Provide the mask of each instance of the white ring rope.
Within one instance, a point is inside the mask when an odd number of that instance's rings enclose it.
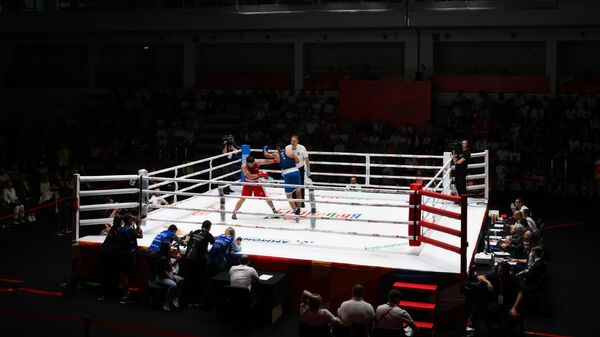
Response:
[[[237,163],[237,161],[233,161],[220,165],[200,171],[191,173],[180,177],[178,177],[184,179],[189,178],[203,174],[209,173],[209,172],[223,168]],[[154,184],[149,187],[151,188],[155,188],[169,184],[169,182],[162,182],[160,183]],[[213,180],[219,179],[217,178],[213,178]],[[237,169],[236,173],[240,171],[238,170]]]
[[[439,170],[442,166],[436,166],[414,165],[388,164],[380,164],[370,163],[369,166],[371,167],[394,168],[418,169],[432,169]],[[311,164],[320,165],[344,166],[356,166],[363,167],[367,165],[363,163],[357,163],[335,162],[315,161],[311,161]]]
[[[268,216],[275,217],[285,217],[302,218],[311,219],[311,218],[323,220],[353,221],[371,223],[398,224],[412,225],[414,223],[411,221],[401,221],[383,220],[367,219],[345,218],[328,217],[312,215],[308,215],[284,214],[267,213],[247,212],[243,212],[239,211],[235,214],[242,215]],[[200,208],[192,208],[175,206],[149,205],[149,208],[163,209],[164,208],[169,209],[189,211],[196,212],[201,211],[199,212],[221,213],[233,214],[235,212],[224,210],[219,210]],[[308,211],[303,213],[309,213]]]
[[[310,151],[308,155],[331,155],[361,157],[366,157],[393,158],[408,158],[431,159],[443,159],[443,156],[437,155],[427,155],[405,154],[392,154],[370,153],[360,153],[336,152],[314,151]],[[257,149],[251,151],[262,152],[262,150]]]
[[[217,225],[221,225],[244,228],[250,228],[271,230],[292,231],[297,231],[304,232],[308,231],[312,232],[334,234],[347,234],[359,236],[373,237],[392,238],[408,239],[412,239],[414,237],[412,235],[408,236],[400,235],[386,235],[375,233],[346,232],[335,231],[333,230],[314,229],[314,230],[307,227],[300,228],[288,227],[274,227],[254,225],[231,224],[223,223],[214,223]],[[187,221],[183,220],[171,221],[167,221],[163,219],[148,218],[145,220],[153,221],[157,221],[165,223],[171,223],[173,222],[191,224],[202,224],[202,222],[196,221]]]
[[[195,183],[207,183],[221,185],[229,185],[242,186],[246,185],[253,186],[257,186],[260,184],[251,182],[217,181],[212,180],[190,179],[175,178],[157,177],[148,177],[147,180],[166,181],[174,182]],[[263,183],[262,186],[269,187],[290,187],[298,189],[310,187],[315,190],[343,191],[347,191],[347,188],[326,187],[302,185],[294,184],[283,184],[267,183]],[[375,189],[361,188],[362,192],[372,193],[391,194],[408,194],[409,192],[402,190],[391,190]]]
[[[236,154],[241,152],[241,150],[238,150],[234,151],[207,158],[202,159],[192,162],[179,165],[151,172],[148,173],[148,176],[154,176],[158,174],[164,173],[176,170],[203,163],[212,161],[213,160],[223,158],[228,156],[232,156]]]
[[[225,195],[221,196],[217,194],[196,193],[190,192],[181,192],[165,191],[164,194],[188,196],[201,197],[226,198],[235,199],[261,200],[302,202],[307,203],[313,203],[309,199],[281,198],[246,196],[235,196]],[[406,203],[393,204],[381,203],[369,203],[349,202],[337,201],[315,200],[314,203],[325,204],[332,204],[343,205],[358,206],[381,207],[392,207],[407,208],[411,206]],[[151,190],[142,190],[142,192],[155,193]],[[372,199],[370,198],[361,198],[364,199]],[[324,197],[322,196],[314,196],[317,197]]]

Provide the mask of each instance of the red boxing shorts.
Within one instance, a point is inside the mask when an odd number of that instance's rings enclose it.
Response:
[[[242,196],[251,196],[262,197],[266,197],[266,194],[264,189],[262,186],[258,186],[244,185],[242,189],[241,197]]]

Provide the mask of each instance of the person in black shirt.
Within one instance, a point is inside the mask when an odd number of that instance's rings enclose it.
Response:
[[[184,256],[185,275],[188,280],[185,285],[184,294],[189,306],[197,306],[201,304],[208,281],[207,266],[208,244],[214,244],[215,239],[210,232],[212,223],[207,220],[202,223],[202,228],[194,231],[189,234],[189,241]]]
[[[130,296],[129,291],[129,281],[135,276],[135,268],[137,264],[137,256],[138,246],[137,239],[143,237],[142,229],[137,218],[128,213],[123,214],[123,222],[122,227],[118,229],[117,234],[118,250],[120,265],[120,269],[122,281],[121,283],[123,295],[120,301],[121,304],[128,304],[133,302],[133,300]]]
[[[523,290],[519,281],[511,272],[511,268],[508,262],[503,262],[498,265],[496,272],[488,276],[482,275],[477,276],[478,280],[486,284],[488,289],[489,301],[483,314],[484,319],[479,322],[478,327],[478,336],[513,336],[517,327],[516,324],[520,317],[519,312],[521,302],[523,298]]]
[[[116,215],[113,219],[113,224],[110,228],[104,241],[100,249],[100,288],[101,294],[97,299],[99,301],[103,301],[109,296],[115,293],[118,287],[119,275],[119,241],[118,233],[123,224],[123,219],[121,215]]]
[[[467,168],[471,157],[471,152],[469,148],[469,142],[466,138],[461,141],[461,151],[457,151],[453,149],[452,153],[453,153],[452,161],[455,166],[454,177],[454,181],[456,188],[457,193],[459,196],[467,194],[466,183]]]

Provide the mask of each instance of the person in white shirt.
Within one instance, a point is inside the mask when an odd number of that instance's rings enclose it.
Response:
[[[158,206],[165,205],[169,205],[169,203],[161,196],[161,192],[160,189],[156,188],[155,190],[154,188],[154,193],[150,199],[149,198],[149,202],[151,205]]]
[[[303,185],[305,184],[305,176],[310,178],[310,162],[308,153],[306,149],[303,145],[299,144],[299,135],[292,135],[291,137],[290,144],[286,146],[285,150],[288,151],[288,150],[295,152],[299,159],[299,162],[296,163],[296,167],[300,170],[300,184]],[[305,190],[301,188],[301,193],[302,199],[305,199]],[[300,207],[305,207],[305,203],[303,201]]]
[[[364,287],[359,284],[355,284],[352,289],[352,299],[346,301],[341,304],[338,310],[338,318],[340,318],[342,326],[346,326],[351,327],[356,324],[361,324],[365,325],[368,331],[370,330],[373,322],[374,314],[374,310],[372,305],[363,299],[364,293]]]
[[[523,205],[521,212],[523,216],[527,221],[528,227],[534,232],[538,230],[538,229],[537,225],[533,219],[530,215],[530,210],[524,206]]]
[[[517,197],[514,202],[514,203],[511,204],[511,209],[513,212],[516,211],[521,211],[521,213],[524,209],[528,209],[528,207],[524,205],[523,200],[521,197]]]
[[[352,189],[357,190],[355,189],[360,189],[361,187],[358,183],[357,178],[353,176],[350,180],[350,184],[346,185],[346,189]]]
[[[312,326],[334,325],[338,325],[342,322],[337,318],[328,310],[321,307],[322,300],[320,295],[312,293],[305,289],[302,294],[300,308],[300,318],[301,322]]]
[[[410,315],[407,311],[399,307],[401,295],[400,291],[396,289],[391,289],[388,294],[388,302],[377,307],[375,315],[375,326],[382,328],[395,329],[403,328],[405,323],[406,324],[416,331],[418,329]]]
[[[230,285],[234,287],[248,288],[250,291],[253,283],[258,283],[259,280],[257,271],[252,267],[249,266],[250,259],[248,255],[242,255],[240,258],[240,264],[236,266],[232,266],[229,271],[230,279]]]
[[[24,206],[19,199],[16,194],[16,192],[13,186],[12,180],[8,179],[5,183],[2,192],[2,199],[9,207],[13,207],[13,213],[15,214],[13,224],[25,223],[25,215],[24,210],[25,210]]]

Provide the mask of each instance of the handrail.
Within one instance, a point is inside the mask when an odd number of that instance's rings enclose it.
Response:
[[[440,174],[445,170],[447,166],[449,166],[452,161],[451,159],[445,163],[442,167],[434,176],[423,188],[424,189],[428,189],[433,182],[433,181],[437,179]]]

